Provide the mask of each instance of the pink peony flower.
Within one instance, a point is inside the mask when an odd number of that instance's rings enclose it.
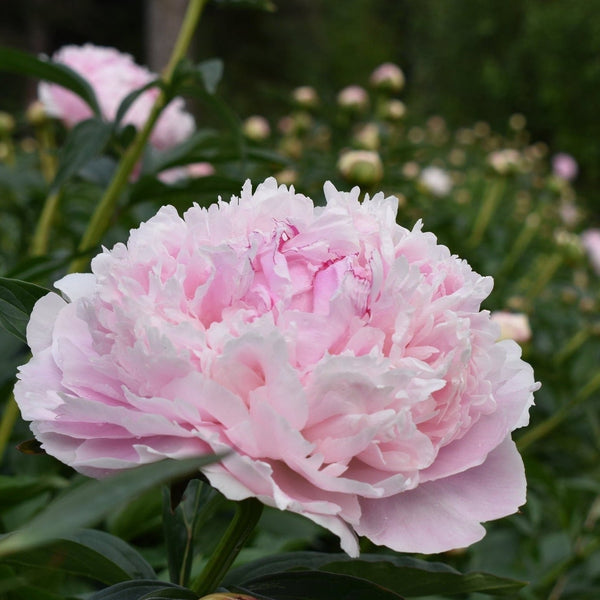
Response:
[[[396,224],[397,199],[379,194],[360,202],[358,187],[345,194],[325,184],[326,206],[316,209],[310,199],[269,179],[253,190],[247,181],[240,197],[205,208],[193,206],[182,217],[169,205],[131,233],[129,240],[94,257],[90,274],[69,274],[55,284],[63,297],[51,292],[36,303],[26,334],[34,357],[20,369],[15,395],[24,416],[47,452],[85,474],[98,477],[160,459],[232,451],[224,460],[202,469],[211,484],[232,500],[255,497],[268,505],[302,514],[340,536],[342,548],[353,557],[358,554],[357,534],[399,551],[438,552],[471,544],[485,535],[481,522],[511,514],[525,502],[526,485],[522,461],[510,437],[512,429],[526,425],[536,386],[531,367],[520,359],[520,348],[512,339],[498,342],[499,328],[479,306],[492,289],[492,278],[480,276],[417,225],[410,231]]]
[[[86,44],[82,46],[69,45],[62,48],[53,55],[53,61],[67,65],[86,79],[94,89],[103,117],[108,120],[114,120],[121,101],[130,93],[158,77],[147,69],[136,64],[130,55],[121,53],[114,49]],[[38,92],[39,98],[44,105],[48,114],[61,120],[69,127],[92,116],[91,110],[86,103],[75,94],[59,85],[41,81]],[[175,98],[164,110],[155,127],[150,140],[152,145],[160,149],[169,148],[181,142],[193,133],[195,126],[193,118],[184,108],[184,101],[180,98]],[[139,129],[146,121],[156,97],[159,93],[157,88],[151,88],[142,94],[130,108],[123,119],[124,124],[132,124]]]
[[[577,177],[578,171],[578,165],[575,159],[571,155],[564,153],[557,153],[552,160],[552,166],[554,174],[558,177],[567,181],[572,181]]]
[[[581,242],[587,254],[590,263],[594,271],[600,275],[600,229],[588,229],[581,234]]]

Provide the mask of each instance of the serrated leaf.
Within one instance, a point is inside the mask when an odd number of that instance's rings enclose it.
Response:
[[[182,460],[165,460],[122,472],[100,481],[92,480],[66,492],[54,501],[44,510],[33,518],[22,528],[0,539],[0,557],[47,544],[51,541],[69,534],[79,528],[92,525],[108,514],[114,505],[127,500],[157,485],[192,472],[207,464],[220,460],[219,456],[212,455]]]
[[[136,550],[120,539],[105,532],[93,530],[80,530],[41,549],[32,549],[5,559],[9,563],[45,570],[56,570],[58,567],[61,571],[88,578],[109,585],[134,579],[154,579],[156,575],[152,568]]]
[[[29,282],[4,277],[0,277],[0,323],[11,333],[19,337],[22,341],[26,342],[26,327],[33,307],[39,298],[48,294],[50,290]]]
[[[376,583],[357,577],[317,571],[298,571],[292,572],[278,573],[255,579],[235,590],[251,594],[259,594],[261,598],[277,600],[330,600],[334,598],[342,598],[350,600],[366,599],[389,600],[402,600],[402,596]]]
[[[58,84],[75,93],[85,101],[96,115],[101,114],[94,91],[88,82],[77,73],[65,65],[53,62],[46,58],[41,58],[12,48],[0,47],[0,70],[38,78]]]
[[[119,583],[95,593],[88,597],[88,600],[141,600],[150,596],[168,589],[172,589],[180,591],[184,600],[188,598],[192,600],[198,596],[185,596],[184,594],[190,591],[174,584],[170,584],[166,582],[159,582],[151,580],[137,580],[127,582]]]
[[[112,131],[112,125],[97,118],[92,118],[79,123],[71,130],[59,155],[59,167],[51,186],[51,191],[56,192],[60,187],[93,159],[99,156],[109,141]]]

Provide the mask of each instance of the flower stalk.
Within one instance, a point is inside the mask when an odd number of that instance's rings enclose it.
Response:
[[[496,178],[490,184],[476,219],[470,236],[467,242],[468,247],[472,248],[478,246],[482,240],[484,235],[504,193],[506,185],[504,178]]]
[[[147,142],[158,119],[163,110],[167,106],[169,99],[164,89],[171,85],[176,66],[185,55],[191,42],[203,10],[208,0],[190,0],[179,34],[167,66],[162,74],[161,79],[163,85],[157,97],[146,122],[139,131],[121,159],[114,176],[105,193],[97,207],[79,244],[78,252],[81,256],[72,261],[69,271],[74,272],[85,270],[89,260],[85,254],[98,244],[102,236],[107,229],[121,193],[128,182],[133,169],[140,159]]]
[[[263,509],[263,504],[255,498],[249,498],[238,503],[235,516],[219,544],[201,573],[196,580],[192,583],[191,588],[199,597],[205,596],[215,590],[226,574],[251,534],[259,520]]]

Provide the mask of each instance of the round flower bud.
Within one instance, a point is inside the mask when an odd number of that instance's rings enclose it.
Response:
[[[402,175],[408,179],[415,179],[420,172],[421,172],[421,168],[418,163],[413,160],[410,160],[402,165]]]
[[[261,142],[265,140],[269,137],[271,131],[270,126],[266,118],[258,115],[254,115],[249,117],[243,122],[242,131],[245,137],[250,140],[256,142]]]
[[[354,144],[362,149],[369,150],[377,150],[380,145],[380,136],[379,127],[374,123],[368,123],[359,127],[353,137]]]
[[[600,229],[588,229],[581,234],[581,242],[585,251],[586,251],[589,262],[595,272],[600,276]]]
[[[439,167],[433,166],[429,166],[422,170],[419,179],[419,186],[425,191],[430,194],[437,197],[443,197],[448,195],[452,189],[453,183],[451,178],[447,171]]]
[[[12,133],[15,127],[15,120],[13,116],[9,113],[0,110],[0,135],[4,136]]]
[[[338,93],[337,100],[338,105],[343,109],[351,113],[361,113],[366,111],[369,105],[369,97],[367,91],[359,85],[351,85],[344,88]]]
[[[502,175],[518,172],[523,164],[523,158],[517,150],[508,148],[510,149],[498,150],[490,153],[487,158],[487,162],[491,166],[493,170]]]
[[[275,178],[280,185],[284,185],[288,186],[296,184],[298,179],[298,174],[296,170],[289,168],[279,171],[275,176]]]
[[[381,159],[377,152],[365,150],[357,150],[355,151],[348,151],[342,154],[338,162],[338,169],[345,179],[353,183],[364,186],[370,186],[379,182],[383,176],[383,167]]]
[[[406,113],[406,108],[405,104],[401,101],[397,99],[391,99],[382,103],[379,110],[381,118],[393,122],[400,121],[405,117]]]
[[[514,131],[518,132],[524,130],[526,126],[527,121],[524,115],[519,113],[515,113],[509,117],[509,127]]]
[[[554,175],[566,181],[572,181],[577,177],[578,171],[578,165],[575,159],[571,155],[564,153],[557,153],[552,160],[552,167]]]
[[[525,343],[531,339],[531,331],[528,316],[524,313],[514,313],[506,311],[496,311],[491,313],[491,320],[499,325],[500,329],[500,334],[499,339],[511,339],[519,343]]]
[[[397,93],[404,87],[405,79],[403,72],[398,66],[392,63],[383,63],[373,71],[370,77],[370,84],[376,89],[387,92]]]
[[[319,103],[319,98],[315,89],[310,86],[301,86],[292,91],[292,97],[294,104],[300,108],[308,110],[316,108]]]
[[[39,126],[45,123],[48,119],[48,114],[46,110],[45,106],[42,102],[38,100],[31,103],[28,108],[26,113],[26,117],[29,123],[30,123],[34,126]]]

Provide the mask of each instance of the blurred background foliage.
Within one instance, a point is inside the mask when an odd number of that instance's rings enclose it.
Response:
[[[452,129],[479,120],[488,121],[494,130],[504,132],[507,115],[517,112],[525,114],[533,139],[547,142],[554,150],[573,154],[581,166],[579,186],[592,204],[600,181],[600,123],[596,101],[600,94],[600,0],[464,0],[456,3],[445,0],[279,0],[273,13],[239,9],[232,13],[209,5],[196,46],[196,54],[202,57],[217,56],[225,60],[226,68],[222,91],[227,100],[241,115],[281,113],[287,105],[289,89],[305,83],[318,88],[324,99],[333,98],[336,91],[354,81],[364,81],[375,66],[388,60],[400,65],[408,77],[404,98],[417,118],[441,113]],[[65,44],[90,42],[132,53],[138,62],[159,71],[165,63],[157,46],[168,44],[178,25],[161,18],[153,25],[151,11],[181,12],[185,6],[184,0],[79,0],[75,3],[44,0],[3,3],[0,44],[49,54]],[[24,98],[33,98],[34,86],[18,78],[2,75],[2,110],[12,110],[23,105]]]

